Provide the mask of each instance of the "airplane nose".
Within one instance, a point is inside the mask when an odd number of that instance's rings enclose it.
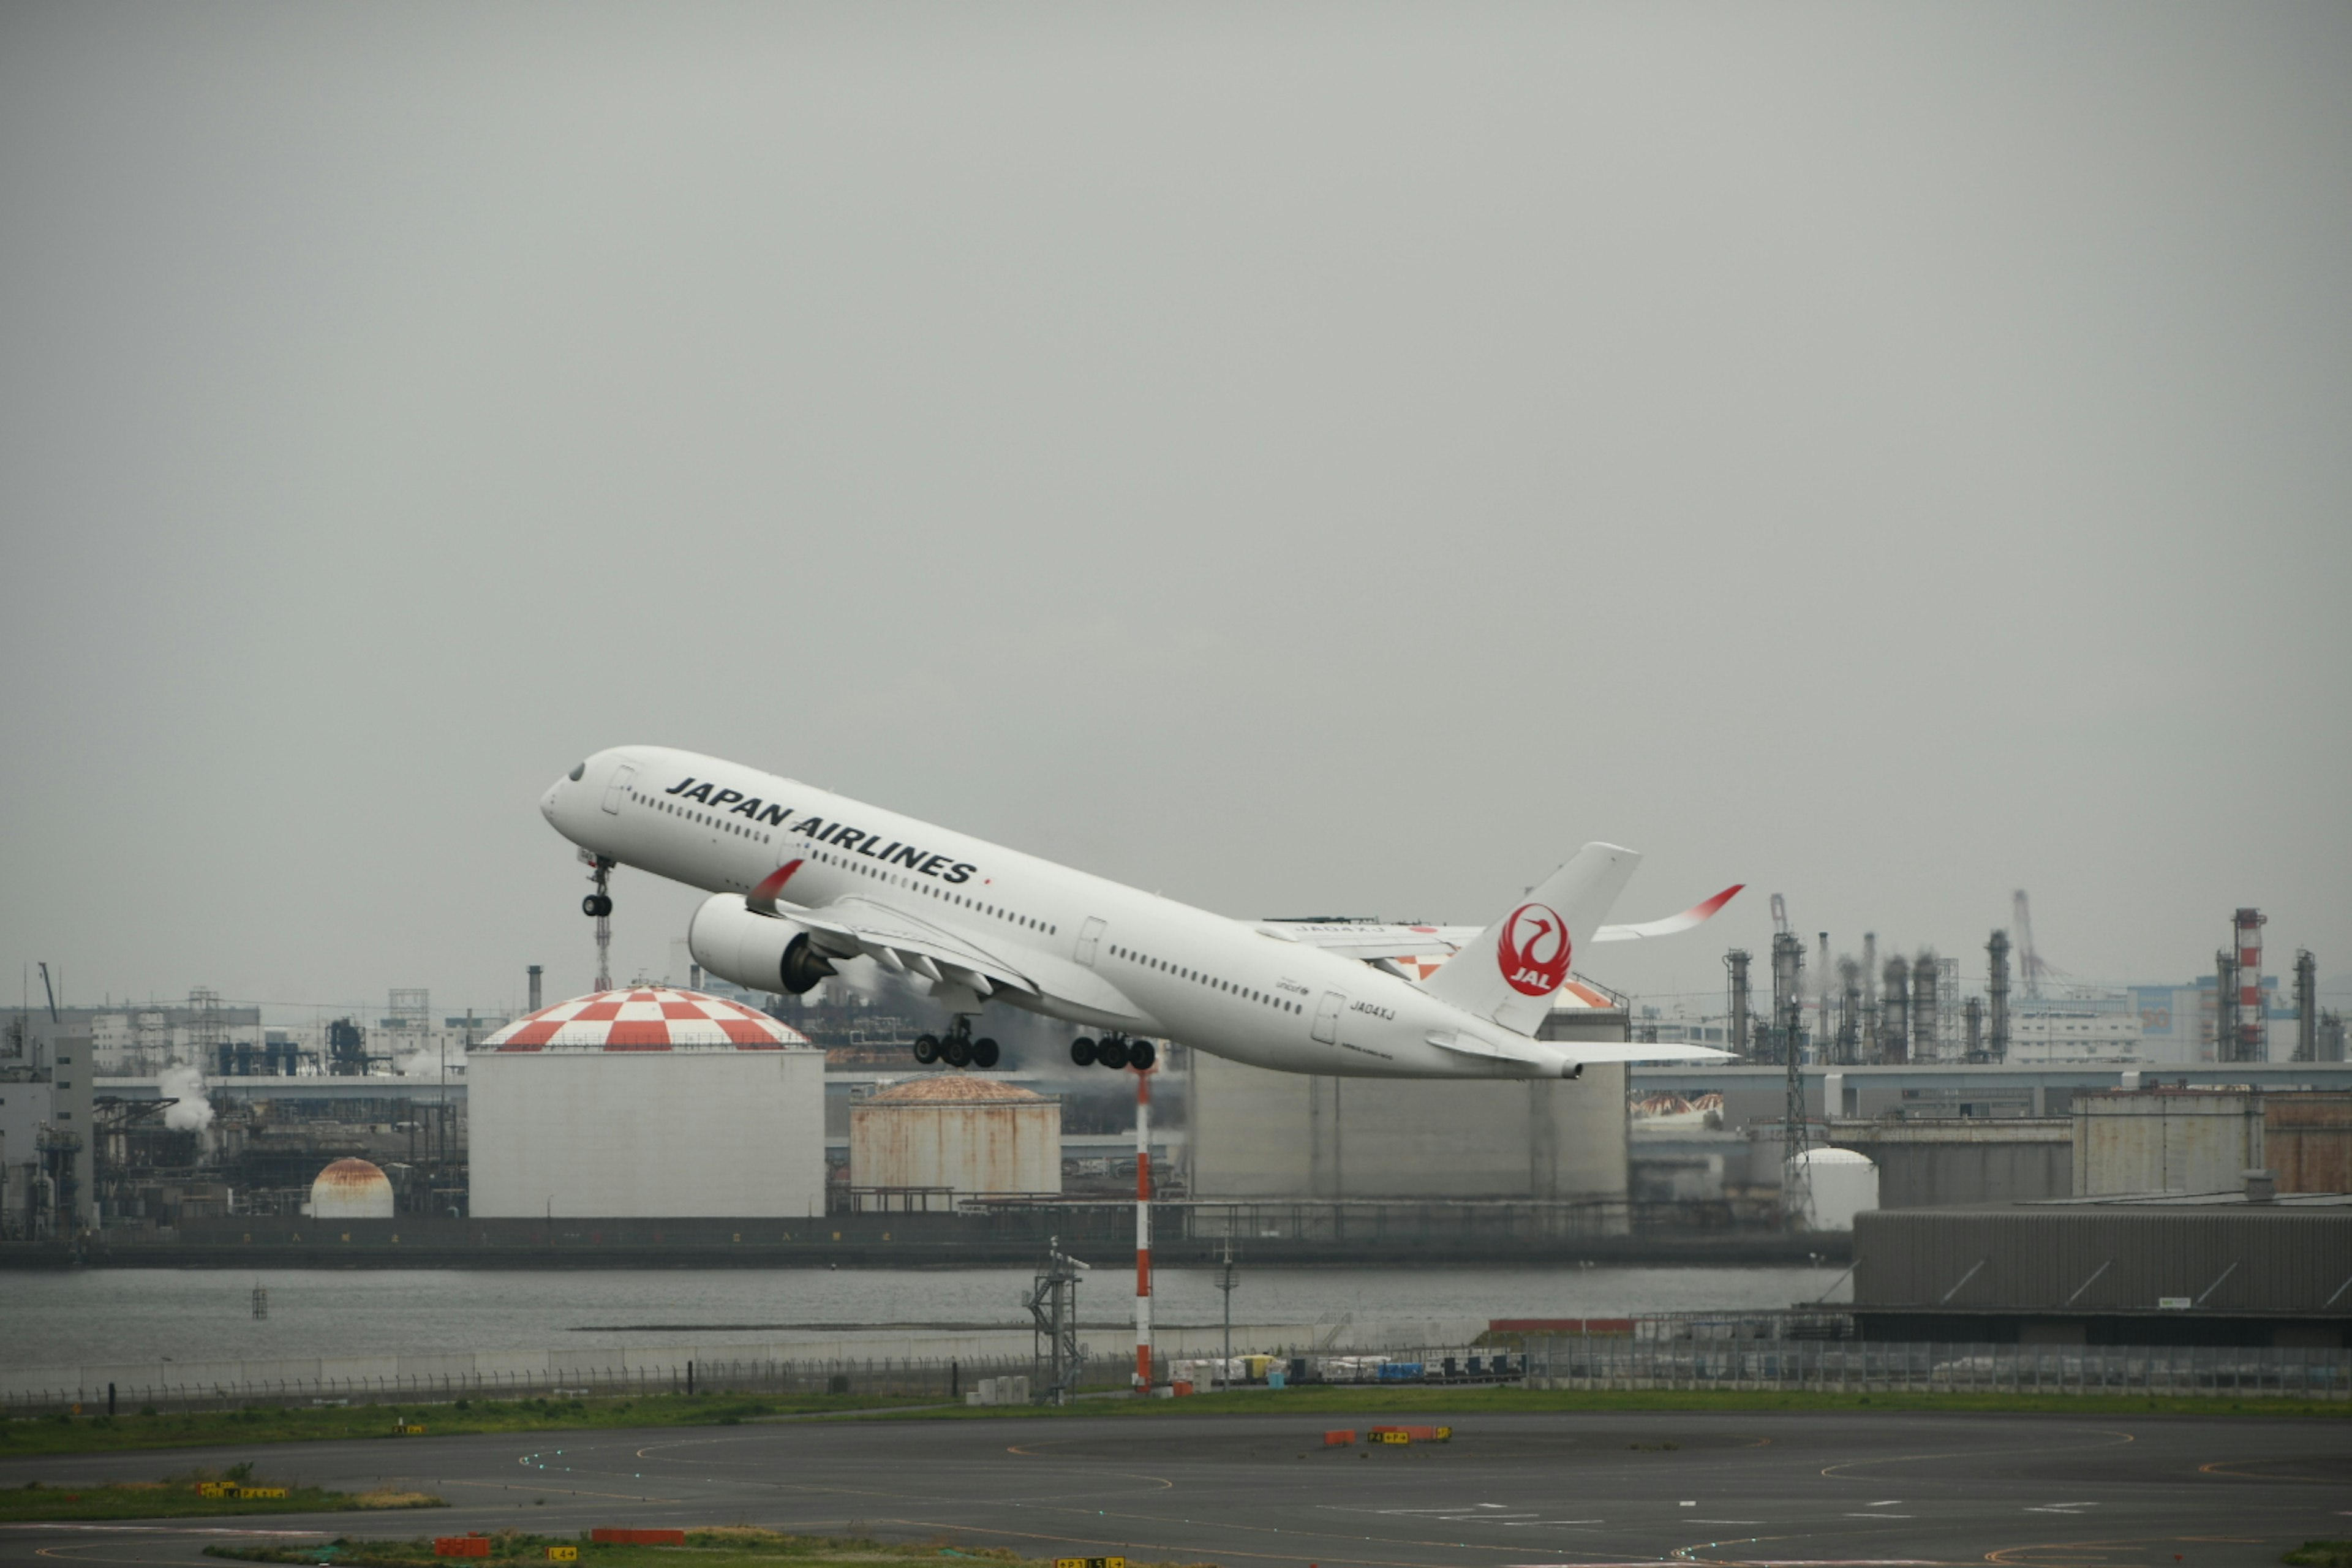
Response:
[[[555,821],[558,793],[562,787],[562,780],[547,788],[539,804],[542,816],[551,826]]]

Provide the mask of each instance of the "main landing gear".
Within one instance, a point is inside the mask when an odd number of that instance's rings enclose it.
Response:
[[[913,1053],[918,1062],[928,1065],[942,1061],[955,1068],[975,1068],[985,1070],[996,1066],[1002,1055],[997,1042],[990,1037],[972,1038],[971,1017],[958,1015],[950,1032],[944,1037],[923,1033],[913,1043]]]
[[[1082,1037],[1073,1041],[1070,1049],[1071,1059],[1078,1066],[1099,1065],[1117,1070],[1131,1068],[1149,1071],[1156,1064],[1156,1048],[1150,1041],[1108,1035],[1099,1041]]]

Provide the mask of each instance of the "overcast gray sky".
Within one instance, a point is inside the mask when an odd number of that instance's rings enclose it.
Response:
[[[1724,946],[1765,944],[1775,889],[1803,931],[1958,952],[1969,968],[2023,886],[2048,959],[2101,980],[2184,979],[2207,968],[2236,904],[2263,906],[2276,968],[2307,944],[2339,994],[2352,968],[2352,6],[1959,5],[40,5],[0,10],[0,640],[8,750],[0,956],[62,964],[71,1000],[186,994],[326,1004],[425,984],[445,1009],[512,1002],[532,961],[560,996],[590,978],[578,866],[533,810],[544,784],[590,750],[640,740],[717,752],[1224,911],[1485,919],[1588,837],[1646,851],[1622,914],[1662,914],[1735,879],[1755,889],[1702,934],[1598,956],[1597,977],[1649,994],[1719,991]],[[660,973],[694,895],[623,876],[616,963]]]

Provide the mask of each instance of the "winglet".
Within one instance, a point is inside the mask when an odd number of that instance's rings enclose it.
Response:
[[[1603,926],[1595,932],[1592,940],[1599,942],[1626,941],[1669,935],[1691,929],[1708,920],[1744,889],[1745,884],[1736,884],[1678,914],[1643,923]]]

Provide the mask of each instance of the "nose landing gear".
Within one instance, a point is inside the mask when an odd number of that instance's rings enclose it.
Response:
[[[977,1068],[983,1070],[994,1068],[1001,1058],[1001,1047],[992,1037],[972,1037],[971,1017],[959,1015],[947,1036],[919,1035],[913,1043],[913,1053],[918,1062],[928,1065],[941,1061],[954,1068]]]
[[[1071,1059],[1078,1066],[1100,1065],[1118,1071],[1132,1067],[1140,1070],[1149,1070],[1156,1064],[1156,1048],[1150,1041],[1108,1035],[1099,1041],[1082,1037],[1073,1041],[1070,1049]]]
[[[594,891],[582,899],[583,913],[594,921],[597,952],[596,991],[601,992],[611,989],[609,953],[611,936],[610,918],[614,905],[609,892],[609,878],[616,862],[603,856],[592,856],[583,850],[583,857],[591,866]]]

